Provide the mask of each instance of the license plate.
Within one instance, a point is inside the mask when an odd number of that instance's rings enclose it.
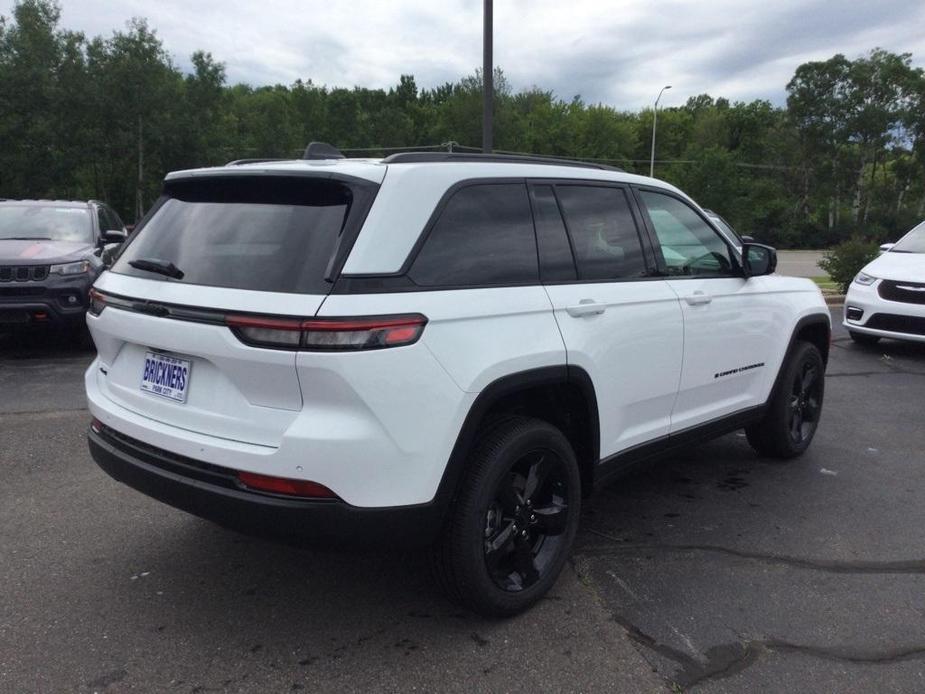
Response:
[[[191,361],[163,354],[151,352],[146,352],[140,387],[142,391],[170,399],[177,402],[185,403],[190,379],[191,367]]]

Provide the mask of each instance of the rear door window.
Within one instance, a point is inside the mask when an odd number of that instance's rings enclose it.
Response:
[[[555,189],[566,221],[577,263],[580,279],[594,280],[639,278],[648,274],[639,235],[625,190],[621,188],[604,186],[560,185]]]
[[[452,194],[433,226],[409,272],[409,276],[416,285],[454,287],[538,283],[537,248],[526,185],[522,183],[469,185]]]
[[[163,276],[131,267],[131,261],[142,259],[173,263],[184,275],[178,282],[252,290],[297,293],[327,293],[330,287],[324,276],[352,204],[353,196],[349,186],[337,181],[304,177],[235,177],[168,182],[162,202],[157,210],[122,253],[111,270],[118,273],[159,279]]]
[[[552,185],[534,185],[532,189],[534,216],[542,278],[544,282],[571,281],[578,277],[569,240]]]

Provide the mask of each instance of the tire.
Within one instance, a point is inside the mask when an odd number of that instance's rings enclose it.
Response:
[[[466,474],[440,540],[431,550],[431,564],[435,579],[450,599],[484,616],[503,617],[519,613],[540,599],[556,581],[570,553],[578,526],[581,500],[578,464],[570,444],[558,429],[543,421],[524,417],[510,417],[484,429],[469,458]]]
[[[872,346],[877,344],[880,340],[880,336],[872,335],[849,330],[849,335],[854,342],[863,346]]]
[[[786,459],[801,455],[809,446],[816,431],[821,414],[824,394],[824,377],[825,365],[820,352],[815,345],[802,341],[797,343],[782,369],[780,381],[772,398],[766,415],[760,422],[747,428],[746,433],[749,443],[762,456]]]

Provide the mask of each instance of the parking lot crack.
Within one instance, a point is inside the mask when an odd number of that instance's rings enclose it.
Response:
[[[925,574],[925,559],[882,561],[846,561],[800,558],[790,556],[752,552],[713,545],[681,544],[627,544],[606,533],[591,528],[586,531],[613,543],[605,546],[585,547],[579,551],[584,554],[599,556],[649,551],[678,552],[704,552],[715,553],[758,562],[787,565],[792,567],[841,574]]]

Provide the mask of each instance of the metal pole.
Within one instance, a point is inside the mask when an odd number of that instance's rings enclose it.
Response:
[[[493,60],[492,52],[493,44],[493,0],[484,0],[483,19],[483,117],[482,148],[484,153],[490,153],[493,148]]]
[[[656,137],[657,110],[659,101],[664,91],[671,88],[671,85],[667,85],[661,89],[655,102],[653,114],[653,124],[651,148],[650,167],[650,177],[654,177],[655,145]]]

